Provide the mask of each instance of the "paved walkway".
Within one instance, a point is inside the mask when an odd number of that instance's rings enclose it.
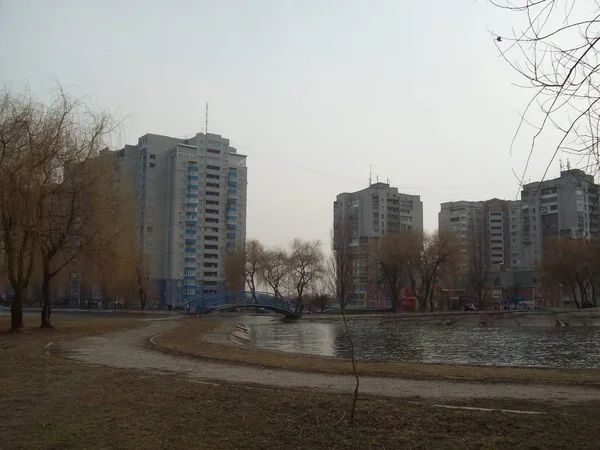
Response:
[[[339,393],[352,393],[355,379],[351,376],[299,372],[213,362],[170,355],[148,348],[147,341],[153,336],[168,332],[179,326],[181,322],[174,320],[151,321],[147,327],[79,339],[62,345],[61,349],[66,357],[87,363],[120,368],[145,370],[181,374],[192,381],[245,383],[282,388],[300,388]],[[513,399],[547,401],[562,404],[569,404],[600,400],[600,388],[589,386],[500,383],[488,384],[464,381],[440,381],[369,377],[360,377],[360,393],[393,397],[420,397],[433,400],[479,399]]]

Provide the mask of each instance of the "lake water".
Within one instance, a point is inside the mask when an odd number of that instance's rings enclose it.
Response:
[[[502,365],[540,367],[585,368],[600,368],[600,327],[504,328],[418,327],[370,319],[348,321],[355,346],[355,357],[365,360],[404,361],[416,362],[479,365]],[[317,322],[303,321],[287,323],[273,317],[237,316],[234,321],[247,325],[252,342],[257,347],[282,351],[334,357],[349,357],[349,343],[342,322]]]

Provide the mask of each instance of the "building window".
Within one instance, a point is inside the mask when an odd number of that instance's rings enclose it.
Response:
[[[151,160],[155,160],[156,159],[156,155],[152,154],[151,153],[149,157]]]
[[[150,168],[154,168],[155,167],[155,163],[149,163],[149,166]]]

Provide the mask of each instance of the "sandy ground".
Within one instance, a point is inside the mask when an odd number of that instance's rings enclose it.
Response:
[[[152,337],[171,331],[182,324],[176,320],[150,321],[148,326],[137,329],[84,338],[63,344],[60,348],[63,356],[86,363],[120,368],[179,374],[194,382],[213,382],[244,383],[268,387],[305,389],[341,393],[351,393],[354,388],[354,380],[352,376],[297,372],[285,370],[272,370],[263,368],[212,362],[170,355],[151,349],[147,344]],[[600,401],[600,388],[583,386],[500,383],[488,384],[460,381],[439,381],[360,377],[360,393],[392,397],[419,397],[435,400],[480,399],[516,399],[553,402],[559,404],[573,404],[591,401]]]

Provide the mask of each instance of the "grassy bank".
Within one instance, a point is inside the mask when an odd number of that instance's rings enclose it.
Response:
[[[600,424],[600,405],[563,408],[560,412],[544,405],[509,402],[486,402],[471,405],[545,411],[545,415],[515,415],[506,413],[441,409],[422,402],[418,404],[395,399],[361,398],[358,404],[357,421],[354,426],[347,425],[350,397],[297,391],[268,390],[221,384],[217,386],[193,383],[178,377],[84,365],[58,356],[45,347],[50,343],[85,335],[132,326],[139,326],[139,322],[126,319],[56,318],[56,330],[29,329],[20,334],[0,334],[0,350],[2,354],[0,400],[4,412],[0,427],[0,446],[4,449],[177,449],[202,448],[206,449],[355,448],[490,449],[513,448],[592,448],[600,442],[596,432]],[[6,322],[0,318],[0,326],[5,328]]]
[[[201,320],[188,319],[183,326],[170,333],[157,337],[154,341],[158,348],[164,351],[183,355],[278,368],[333,373],[350,373],[351,367],[349,360],[288,353],[252,348],[247,348],[234,345],[222,345],[204,341],[204,337],[221,326],[222,322],[205,318]],[[537,382],[592,384],[600,384],[600,369],[547,369],[511,367],[470,366],[392,362],[379,362],[359,361],[357,365],[360,375],[367,375],[410,378],[419,379],[451,379],[456,378],[477,380],[486,382],[503,381]]]

